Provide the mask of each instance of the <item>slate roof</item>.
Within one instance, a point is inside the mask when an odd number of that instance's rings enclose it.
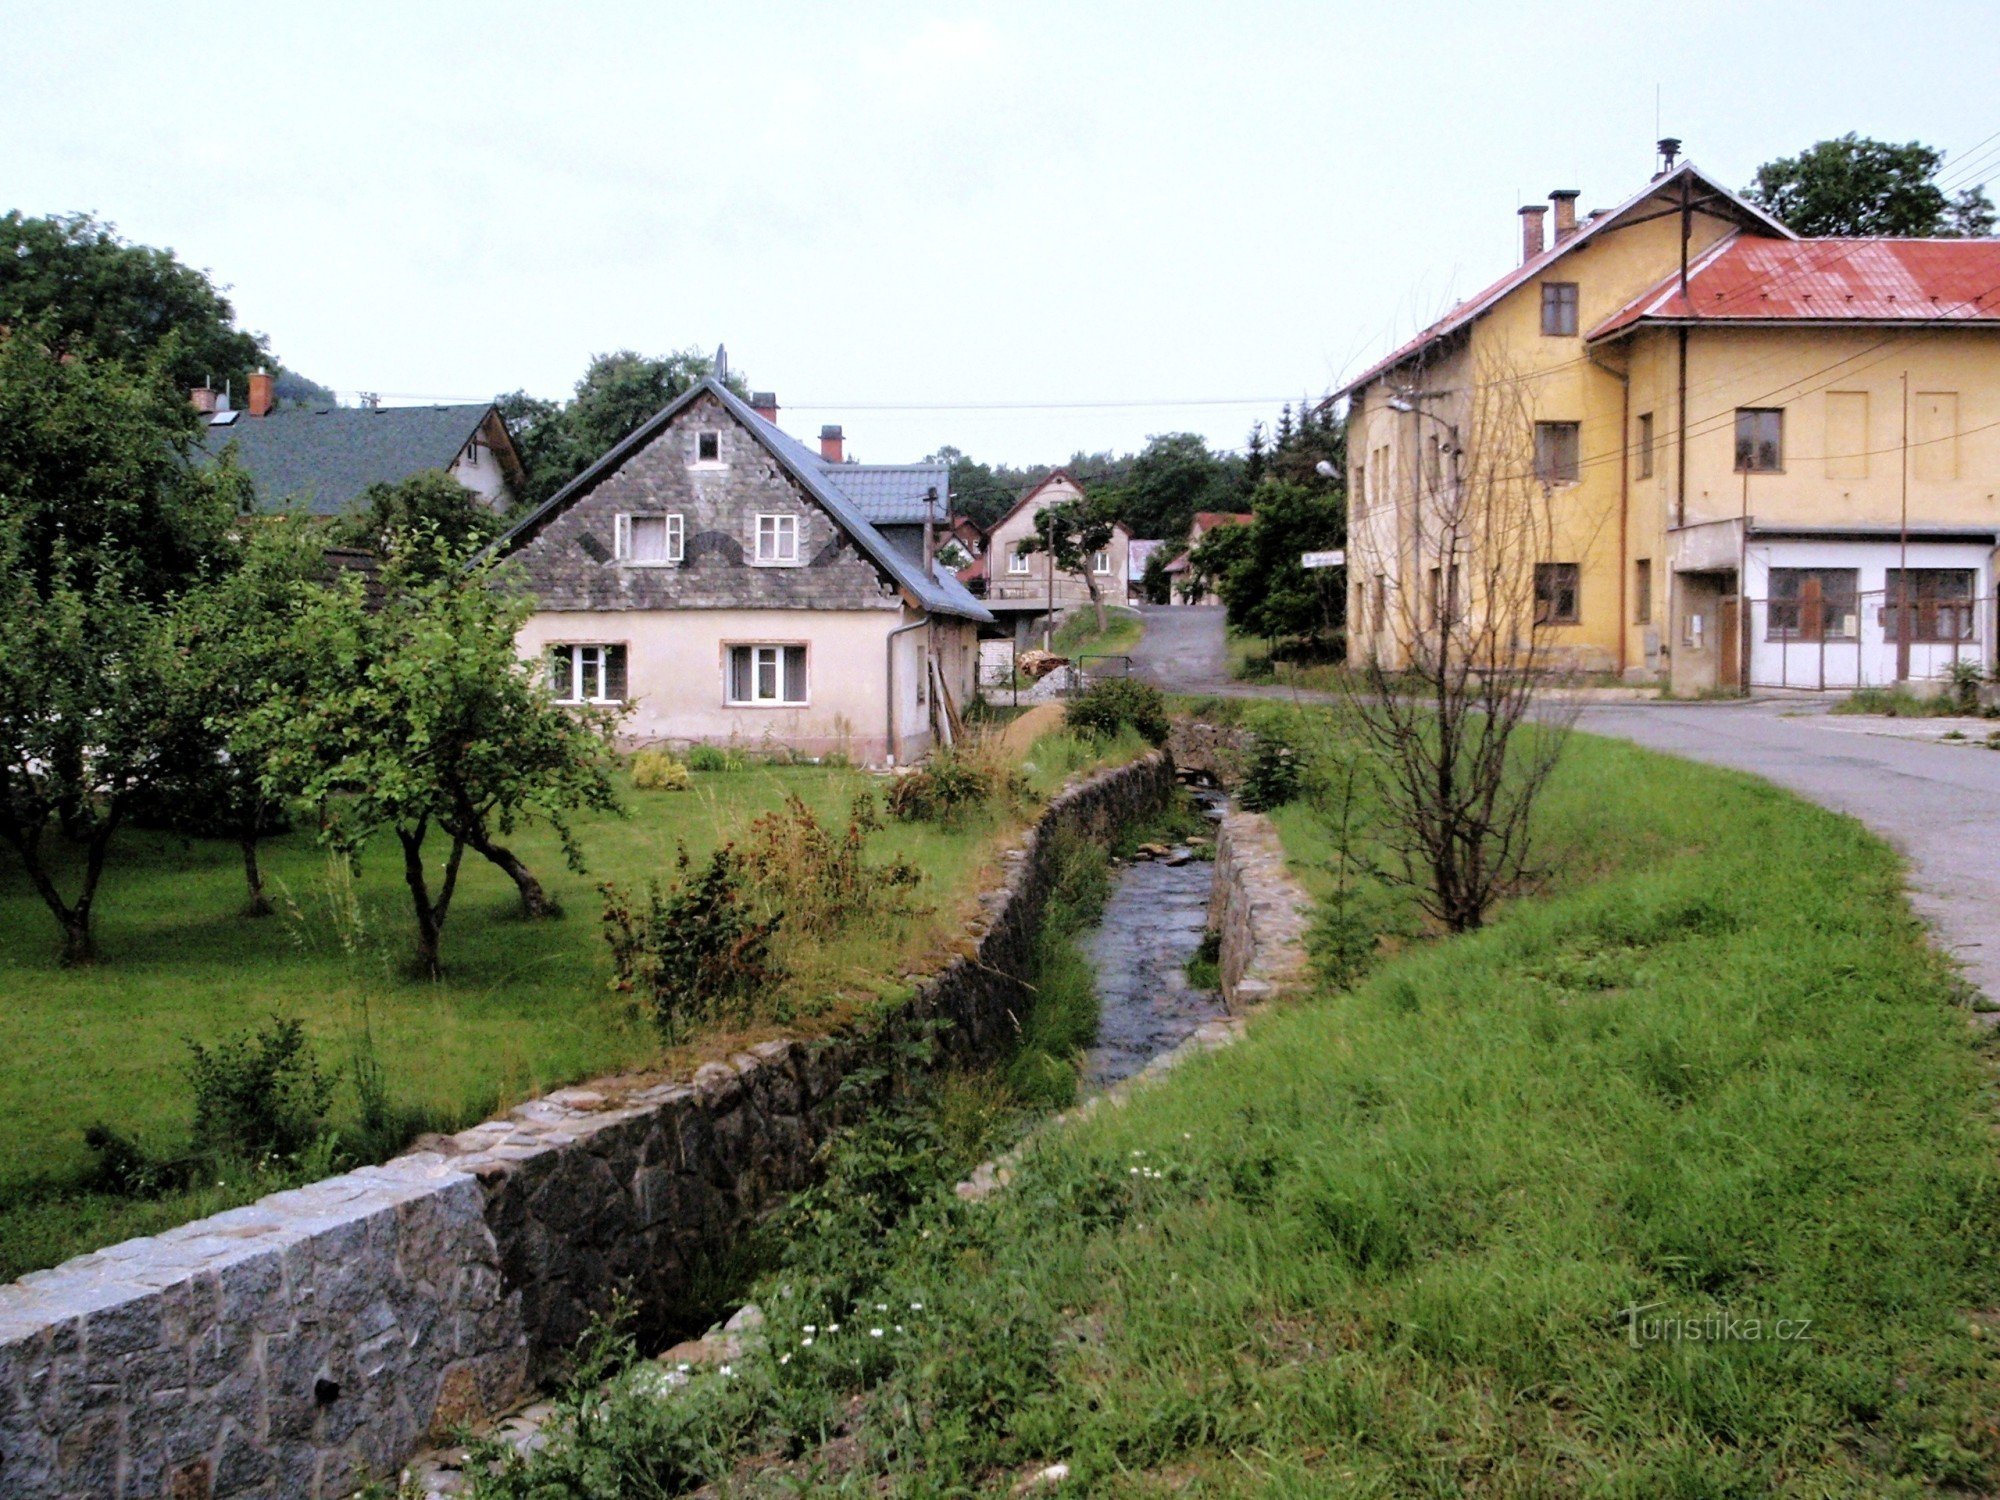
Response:
[[[752,411],[752,421],[771,447],[783,449],[798,465],[817,469],[852,502],[873,525],[920,524],[928,517],[941,527],[949,518],[949,466],[944,464],[876,465],[842,462],[836,464]],[[937,500],[926,504],[933,489]]]
[[[281,408],[259,418],[239,411],[231,421],[206,427],[201,447],[215,457],[233,442],[241,465],[250,474],[265,505],[273,506],[289,501],[302,502],[315,516],[345,513],[371,483],[400,481],[425,469],[448,469],[491,411],[490,403],[396,408]]]
[[[1589,340],[1603,340],[1643,323],[1748,322],[1947,322],[2000,323],[2000,241],[1976,239],[1823,238],[1785,241],[1732,235],[1690,264],[1687,298],[1680,293],[1678,268],[1589,333]]]
[[[993,617],[950,573],[933,574],[922,562],[891,543],[854,501],[832,481],[832,471],[847,469],[918,469],[926,466],[833,465],[761,417],[721,382],[706,376],[607,451],[585,471],[500,537],[490,550],[503,554],[532,536],[548,520],[621,468],[625,461],[656,438],[684,408],[704,392],[714,397],[755,436],[791,475],[896,583],[927,610],[991,624]]]
[[[1705,194],[1695,202],[1699,211],[1713,213],[1718,206],[1726,208],[1734,218],[1787,241],[1798,237],[1774,217],[1716,184],[1689,161],[1683,161],[1676,169],[1652,181],[1621,204],[1581,225],[1574,233],[1511,270],[1474,295],[1457,304],[1439,320],[1346,383],[1326,398],[1328,402],[1344,397],[1476,320],[1512,291],[1541,274],[1549,266],[1626,220],[1636,208],[1681,183],[1699,184]]]

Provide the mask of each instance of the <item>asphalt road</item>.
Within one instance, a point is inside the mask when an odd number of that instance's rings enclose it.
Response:
[[[2000,754],[1977,743],[1994,725],[1978,720],[1963,726],[1971,743],[1939,742],[1940,723],[1827,715],[1824,703],[1793,701],[1770,703],[1667,704],[1650,702],[1587,705],[1578,724],[1589,732],[1626,738],[1649,748],[1756,774],[1834,810],[1853,815],[1897,848],[1909,865],[1912,903],[1971,979],[1989,997],[2000,1002]],[[1134,657],[1134,672],[1173,691],[1291,698],[1291,691],[1230,682],[1222,611],[1218,609],[1144,607],[1145,633]]]

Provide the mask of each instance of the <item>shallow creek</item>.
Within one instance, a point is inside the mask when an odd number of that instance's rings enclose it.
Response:
[[[1145,860],[1114,868],[1114,887],[1099,925],[1078,941],[1095,968],[1100,1005],[1099,1038],[1085,1060],[1084,1088],[1094,1092],[1141,1071],[1152,1059],[1172,1049],[1203,1024],[1226,1013],[1220,992],[1195,988],[1186,980],[1185,965],[1201,944],[1214,869],[1208,860],[1168,861],[1188,854],[1182,846],[1166,859]]]

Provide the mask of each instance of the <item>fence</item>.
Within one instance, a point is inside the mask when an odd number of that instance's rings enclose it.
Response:
[[[1908,641],[1904,641],[1902,601],[1893,587],[1852,593],[1747,600],[1747,660],[1751,688],[1839,690],[1890,686],[1898,682],[1947,679],[1964,665],[1986,670],[1992,666],[1995,629],[1995,595],[1944,597],[1912,592],[1907,601]]]

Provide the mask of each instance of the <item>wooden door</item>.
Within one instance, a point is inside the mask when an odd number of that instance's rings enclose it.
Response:
[[[1740,596],[1726,594],[1719,601],[1718,664],[1717,686],[1727,689],[1739,689],[1743,686],[1740,605]]]

